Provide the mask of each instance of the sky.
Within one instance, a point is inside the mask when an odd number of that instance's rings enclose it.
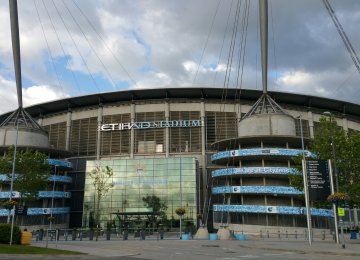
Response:
[[[28,0],[18,2],[22,76],[23,102],[25,107],[58,99],[95,93],[132,89],[184,87],[203,87],[261,89],[261,76],[258,1],[251,0],[57,0]],[[360,104],[359,84],[360,76],[335,27],[321,0],[269,0],[268,90],[303,94],[330,98]],[[0,0],[0,115],[18,107],[12,51],[8,0]],[[360,56],[360,0],[329,0],[355,50]],[[236,9],[240,15],[236,19]]]

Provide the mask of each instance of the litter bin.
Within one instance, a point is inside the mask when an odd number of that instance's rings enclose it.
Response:
[[[243,234],[235,234],[235,239],[238,240],[246,240],[246,236]]]
[[[350,233],[350,239],[357,239],[357,231],[355,230],[351,230]]]
[[[181,239],[184,240],[189,240],[190,239],[189,234],[182,234]]]
[[[210,233],[209,235],[209,239],[212,240],[218,240],[218,236],[217,233]]]
[[[21,232],[21,239],[20,241],[21,245],[29,245],[31,244],[32,236],[31,232],[28,232],[26,228],[25,230]]]

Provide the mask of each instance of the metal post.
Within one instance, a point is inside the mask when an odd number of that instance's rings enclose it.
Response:
[[[50,215],[51,219],[49,229],[52,230],[52,221],[54,204],[54,198],[55,186],[57,169],[57,165],[55,165],[55,169],[53,179],[52,197],[51,206]]]
[[[336,162],[336,156],[335,143],[335,139],[333,133],[332,133],[331,137],[332,155],[334,170],[335,180],[336,192],[339,192],[339,188],[338,173]],[[332,123],[332,113],[328,111],[327,111],[323,113],[324,115],[329,116],[330,123]]]
[[[17,118],[16,136],[15,144],[14,149],[13,159],[12,166],[11,184],[10,191],[10,196],[9,200],[11,201],[12,199],[13,189],[15,170],[16,161],[16,157],[18,138],[18,126],[19,122]],[[13,231],[14,222],[15,212],[15,204],[13,207],[12,216],[11,229],[10,236],[10,240],[9,244],[10,246],[12,245]],[[7,224],[8,223],[9,223],[11,211],[9,211]]]
[[[310,205],[308,189],[307,177],[307,173],[305,155],[305,150],[303,133],[302,120],[301,114],[300,116],[299,114],[300,126],[301,139],[302,149],[302,163],[303,175],[304,193],[305,197],[306,213],[307,222],[308,236],[309,245],[311,246],[312,244],[312,238],[311,234],[312,230],[311,216]]]
[[[339,244],[339,240],[338,223],[337,212],[337,208],[335,204],[336,203],[333,203],[333,207],[334,221],[335,229],[336,243]],[[331,160],[328,160],[329,170],[331,189],[332,194],[334,194],[334,185],[333,180],[332,169]]]
[[[311,215],[309,201],[308,187],[307,180],[307,172],[305,159],[303,159],[302,162],[303,175],[304,191],[305,198],[306,212],[307,223],[308,235],[308,239],[310,247],[312,245],[311,226]]]

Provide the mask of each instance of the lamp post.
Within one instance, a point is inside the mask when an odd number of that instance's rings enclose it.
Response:
[[[333,133],[331,133],[331,139],[332,153],[333,165],[335,178],[335,182],[336,190],[334,191],[338,192],[339,190],[338,172],[336,162],[336,156],[335,143],[335,139]],[[329,116],[330,122],[332,122],[332,116],[331,112],[327,111],[322,113],[324,114],[322,115]]]
[[[49,227],[50,231],[52,228],[53,216],[54,200],[55,185],[56,181],[57,167],[57,165],[54,165],[54,172],[53,179],[52,196],[51,204],[50,217],[51,219]]]
[[[12,166],[12,171],[10,189],[10,196],[9,201],[13,200],[12,199],[13,190],[15,171],[16,161],[16,157],[18,138],[18,128],[20,119],[18,119],[16,125],[16,136],[14,150]],[[12,219],[11,226],[10,239],[9,243],[10,247],[12,245],[13,235],[14,218],[15,214],[15,204],[13,207]],[[9,210],[7,222],[9,225],[10,219],[10,214],[11,210]]]
[[[345,244],[343,228],[343,220],[341,216],[339,220],[338,219],[337,205],[333,204],[334,219],[335,225],[335,229],[336,241],[338,245],[340,241],[339,237],[338,224],[339,222],[340,226],[342,239],[342,248],[345,248]],[[335,139],[333,133],[331,133],[331,137],[332,155],[332,162],[334,170],[336,191],[334,189],[332,184],[332,193],[337,192],[339,191],[338,172],[336,162],[336,160]],[[332,121],[332,116],[331,112],[327,111],[323,112],[323,115],[328,116],[329,116],[330,120],[331,123]]]
[[[301,143],[302,145],[302,163],[303,175],[304,193],[305,197],[306,213],[307,222],[308,236],[309,245],[311,246],[312,244],[312,237],[311,233],[312,229],[311,218],[310,205],[308,188],[307,177],[306,163],[305,156],[305,151],[304,140],[302,122],[302,118],[300,114],[297,118],[299,118],[300,122]]]

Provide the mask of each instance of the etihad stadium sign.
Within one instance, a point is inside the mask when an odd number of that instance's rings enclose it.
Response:
[[[101,124],[97,127],[99,131],[119,131],[135,129],[143,129],[164,128],[175,128],[196,127],[200,127],[204,126],[204,121],[200,120],[167,120],[165,121],[156,121],[144,122],[122,123]]]

